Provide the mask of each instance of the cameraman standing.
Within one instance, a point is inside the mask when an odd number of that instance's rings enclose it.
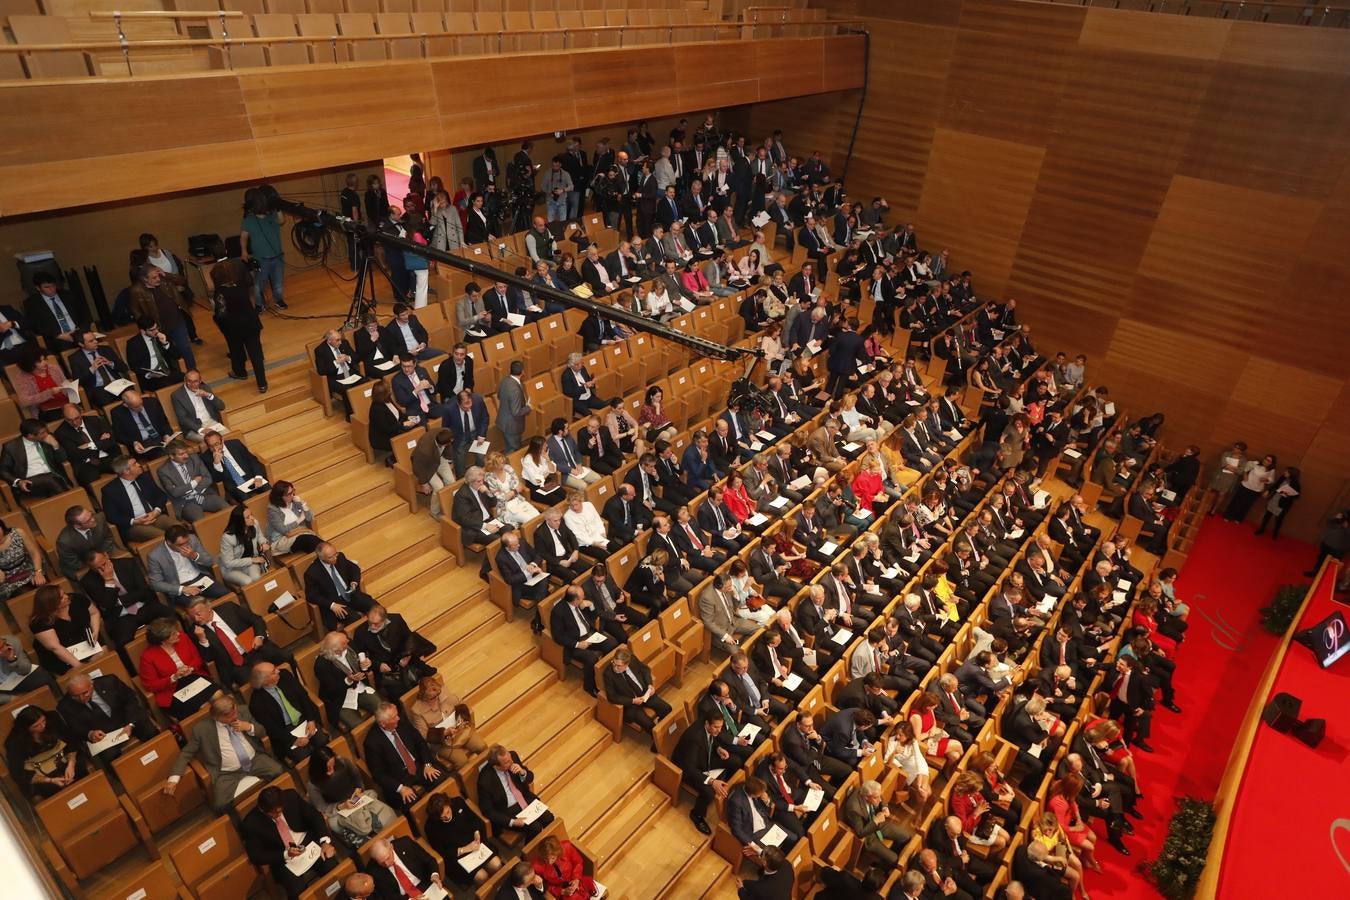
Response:
[[[244,201],[245,213],[241,228],[241,252],[244,263],[256,263],[254,283],[256,311],[262,312],[264,308],[264,282],[270,284],[274,306],[278,309],[287,309],[284,299],[284,247],[281,236],[282,217],[279,212],[271,212],[266,196],[255,187],[246,192]]]

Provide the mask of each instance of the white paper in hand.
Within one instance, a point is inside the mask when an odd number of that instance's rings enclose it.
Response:
[[[352,710],[358,710],[358,704],[359,691],[355,688],[348,688],[346,692],[342,706],[343,709]]]
[[[846,629],[840,629],[831,638],[832,642],[842,647],[847,644],[849,640],[853,637],[853,633]]]
[[[307,737],[309,723],[306,721],[302,721],[290,731],[292,737],[301,738]]]
[[[485,439],[480,437],[474,440],[470,445],[469,452],[476,454],[486,454],[490,448],[489,442]]]
[[[181,702],[185,702],[200,693],[212,687],[211,683],[203,678],[197,677],[189,684],[174,692],[174,697]]]
[[[812,482],[810,476],[802,475],[788,483],[788,488],[792,490],[797,491],[804,489],[810,486]]]
[[[781,496],[777,496],[774,500],[770,501],[769,505],[772,508],[780,510],[788,506],[790,501],[785,497]]]
[[[705,772],[705,784],[710,784],[714,781],[718,780],[723,776],[724,769],[719,768]]]
[[[1063,455],[1073,459],[1078,459],[1082,456],[1081,452],[1074,448],[1065,448],[1062,452]]]
[[[1131,589],[1131,582],[1126,579],[1122,578],[1117,580],[1117,586],[1119,589],[1127,591]]]
[[[758,736],[761,730],[759,725],[752,723],[747,723],[742,729],[737,737],[753,742]]]
[[[303,851],[300,855],[286,859],[286,868],[294,875],[298,876],[308,871],[321,856],[321,851],[319,845],[313,841],[304,846]]]
[[[604,642],[606,639],[606,635],[600,632],[594,632],[586,638],[586,643],[594,645]]]
[[[548,807],[539,799],[534,799],[518,817],[526,824],[531,824],[546,812],[548,811]]]
[[[838,549],[838,545],[831,541],[825,541],[819,548],[819,552],[826,557],[833,556]]]
[[[765,845],[775,847],[780,847],[787,837],[787,833],[776,824],[771,826],[765,834],[760,838],[760,842]]]
[[[757,527],[767,522],[769,518],[761,513],[756,513],[746,520],[746,524],[751,527]]]
[[[823,789],[817,788],[810,788],[807,792],[802,804],[808,812],[813,812],[819,809],[825,795]]]
[[[121,744],[129,740],[129,736],[124,729],[120,728],[108,733],[107,733],[103,739],[97,742],[86,742],[91,756],[96,756],[106,750]]]
[[[794,672],[787,675],[782,681],[783,688],[789,691],[794,691],[801,685],[802,681],[801,676]]]
[[[493,851],[487,844],[480,844],[477,850],[471,852],[458,857],[458,864],[467,872],[472,873],[492,856]]]

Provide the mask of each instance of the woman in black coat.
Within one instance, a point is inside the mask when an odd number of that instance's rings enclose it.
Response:
[[[386,382],[376,382],[372,388],[371,403],[369,417],[369,438],[372,449],[385,453],[385,466],[393,466],[392,439],[424,423],[420,417],[404,411],[395,401]]]

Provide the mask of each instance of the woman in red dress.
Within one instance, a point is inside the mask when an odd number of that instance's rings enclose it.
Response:
[[[773,552],[789,565],[784,577],[788,579],[803,582],[812,578],[819,570],[821,566],[807,558],[804,552],[799,549],[793,539],[792,528],[786,521],[776,527],[773,537]]]
[[[873,503],[879,501],[884,504],[887,499],[882,478],[880,474],[880,465],[876,457],[869,455],[863,459],[859,470],[852,483],[852,489],[859,506],[870,513],[874,512]]]
[[[923,691],[915,698],[910,710],[909,721],[916,737],[927,756],[935,758],[945,758],[944,772],[949,772],[961,759],[963,750],[959,742],[947,736],[945,731],[937,721],[933,711],[938,702],[936,697],[931,692]]]
[[[744,524],[746,520],[753,516],[756,511],[756,503],[749,497],[740,474],[734,472],[727,478],[727,486],[723,496],[726,505],[739,524]]]
[[[1081,776],[1071,773],[1052,783],[1049,793],[1048,805],[1064,831],[1070,843],[1078,852],[1084,863],[1095,871],[1102,871],[1100,864],[1095,860],[1094,851],[1096,835],[1079,813],[1077,798],[1084,784]]]
[[[1128,746],[1121,740],[1122,730],[1119,724],[1115,720],[1101,716],[1090,718],[1084,725],[1083,736],[1107,762],[1117,766],[1132,778],[1137,780],[1134,758]],[[1096,708],[1105,709],[1109,704],[1109,696],[1105,701],[1097,703]]]
[[[560,900],[582,900],[595,894],[596,886],[592,877],[583,873],[584,860],[570,841],[561,841],[550,835],[542,841],[532,861],[535,872],[542,878],[549,895]]]

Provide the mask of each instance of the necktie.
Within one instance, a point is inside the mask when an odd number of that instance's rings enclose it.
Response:
[[[212,626],[218,638],[224,647],[232,663],[236,666],[242,665],[244,660],[235,642],[226,632],[219,621],[215,621]]]
[[[102,386],[104,380],[101,368],[95,366],[94,362],[97,356],[97,352],[85,351],[90,363],[90,370],[94,377],[96,386]]]
[[[348,588],[334,565],[325,564],[325,567],[328,571],[332,580],[335,584],[339,594],[342,599],[347,599],[349,595]]]
[[[727,728],[732,735],[736,734],[739,730],[735,719],[732,715],[728,707],[719,702],[717,707],[723,716]]]
[[[471,415],[469,411],[462,411],[462,417],[463,431],[465,435],[471,434],[473,430],[473,425]]]
[[[65,307],[59,297],[53,296],[50,300],[52,311],[57,321],[59,332],[64,333],[69,332],[73,330],[73,326],[69,318]]]
[[[629,503],[626,499],[622,500],[623,514],[623,523],[626,525],[630,523],[629,507]]]
[[[143,436],[150,440],[157,440],[160,436],[157,430],[154,428],[142,407],[133,411],[133,415],[136,419]]]
[[[1062,665],[1066,664],[1066,644],[1062,643],[1060,645],[1059,660],[1059,664]]]
[[[560,437],[557,440],[559,445],[563,452],[564,456],[569,468],[575,467],[576,463],[575,459],[571,452],[569,447],[566,441]]]
[[[111,717],[111,710],[107,703],[95,692],[91,694],[91,704],[98,708],[104,716]]]
[[[407,872],[396,862],[389,867],[402,891],[410,898],[419,898],[423,896],[422,892],[412,880]]]
[[[690,525],[687,522],[684,527],[689,538],[695,550],[702,550],[702,544],[694,531]]]
[[[415,776],[417,771],[415,760],[400,737],[396,730],[388,732],[408,774]]]
[[[301,717],[298,711],[289,701],[279,687],[274,686],[269,688],[269,692],[273,695],[282,709],[285,722],[289,727],[299,723]]]
[[[522,792],[509,772],[503,775],[510,794],[519,808],[523,811],[529,804]]]
[[[285,820],[284,815],[275,820],[278,832],[284,846],[288,847],[295,843],[293,834]]]
[[[230,726],[226,726],[228,737],[238,761],[240,771],[247,772],[251,769],[252,758],[250,749],[241,735]]]
[[[792,802],[791,793],[782,775],[775,773],[775,781],[785,802],[790,806]]]
[[[222,453],[222,461],[228,475],[236,486],[242,483],[245,477],[242,471],[227,453]]]
[[[719,533],[726,530],[725,520],[718,505],[714,504],[712,507],[717,523]]]
[[[638,690],[638,695],[645,693],[645,689],[641,681],[636,677],[631,668],[625,671],[629,678]]]

